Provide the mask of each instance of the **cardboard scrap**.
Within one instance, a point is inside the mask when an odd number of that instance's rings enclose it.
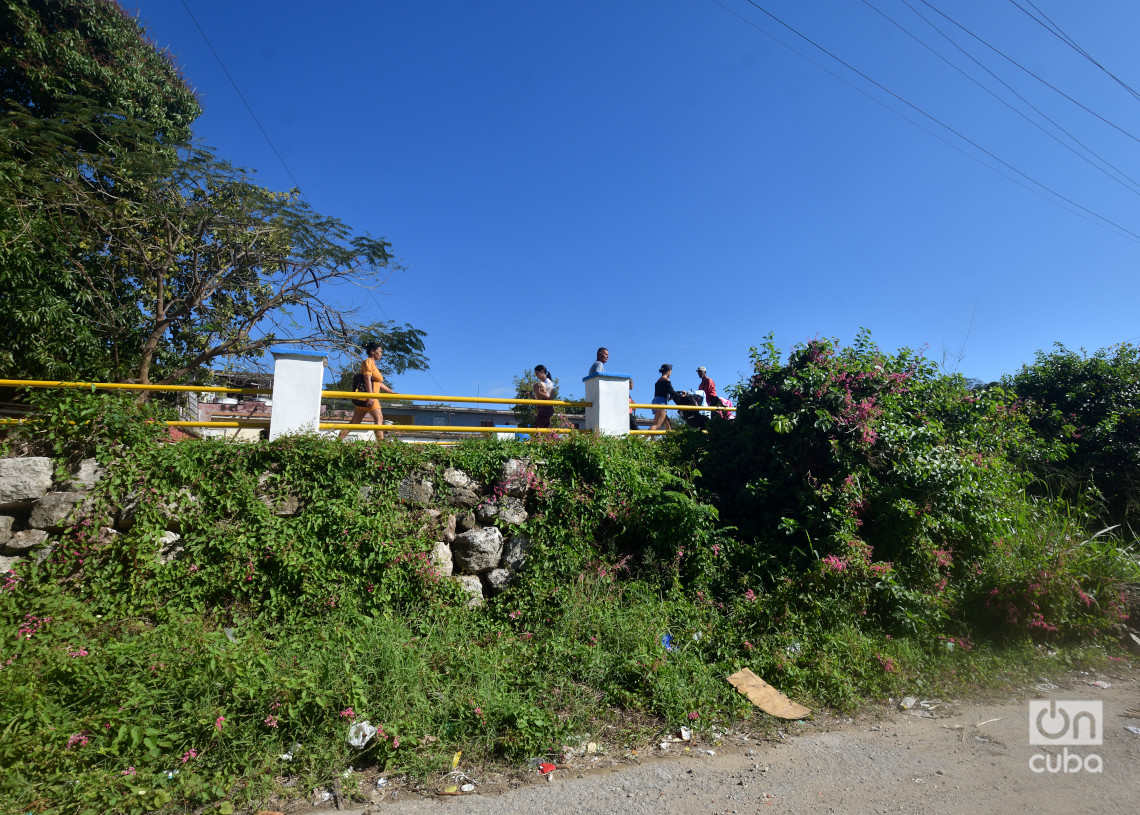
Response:
[[[770,715],[786,719],[798,719],[810,716],[811,710],[792,701],[755,674],[746,668],[728,677],[729,682],[759,708]]]

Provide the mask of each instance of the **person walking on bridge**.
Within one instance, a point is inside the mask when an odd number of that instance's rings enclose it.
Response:
[[[371,342],[365,346],[366,356],[354,381],[354,391],[356,381],[363,381],[362,393],[373,394],[382,392],[395,393],[392,389],[383,382],[383,376],[377,365],[383,355],[383,348],[379,343]],[[376,425],[375,435],[378,442],[384,439],[382,411],[378,399],[353,399],[353,414],[350,424],[361,424],[365,416],[371,416]],[[340,432],[338,439],[342,440],[350,433],[347,428]]]

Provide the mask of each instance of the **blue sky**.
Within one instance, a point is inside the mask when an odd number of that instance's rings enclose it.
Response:
[[[599,344],[612,350],[608,369],[634,375],[636,399],[648,401],[659,364],[671,362],[677,387],[696,385],[695,366],[705,365],[722,390],[749,370],[748,350],[771,332],[782,349],[819,335],[849,342],[864,325],[884,349],[928,347],[927,356],[985,381],[1013,371],[1055,342],[1089,350],[1140,337],[1136,294],[1140,239],[1104,224],[1079,206],[1140,236],[1140,100],[1108,75],[1140,89],[1140,5],[1126,0],[930,0],[756,0],[630,0],[560,4],[517,0],[300,3],[293,0],[187,0],[190,10],[288,167],[284,169],[180,0],[127,0],[159,46],[167,48],[204,104],[195,134],[234,164],[255,168],[264,185],[288,190],[296,180],[314,208],[387,240],[407,268],[370,296],[356,297],[365,317],[409,323],[426,331],[432,371],[397,376],[396,389],[419,394],[510,396],[512,376],[543,362],[574,396]],[[876,7],[1087,158],[1082,159],[1002,104],[875,11]],[[936,22],[966,51],[1069,134],[1056,129],[918,17],[914,9]],[[910,107],[772,21],[759,5],[915,107]],[[1044,14],[1103,67],[1097,67],[1019,9]],[[1015,60],[1113,124],[1105,124],[996,53]],[[965,34],[931,8],[940,10],[981,39]]]

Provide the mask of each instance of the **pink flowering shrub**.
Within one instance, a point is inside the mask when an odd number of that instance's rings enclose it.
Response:
[[[849,347],[818,338],[793,348],[784,362],[771,340],[752,352],[754,373],[738,392],[736,420],[710,423],[708,433],[692,445],[702,475],[698,484],[716,498],[721,522],[738,528],[749,546],[732,548],[733,567],[745,575],[766,575],[768,584],[785,571],[814,598],[895,633],[949,634],[972,619],[978,571],[987,572],[992,541],[1009,529],[1010,518],[1024,517],[1029,476],[1022,464],[1054,460],[1064,452],[1060,443],[1035,437],[1023,406],[999,387],[969,387],[962,377],[945,375],[919,352],[904,349],[893,355],[878,348],[864,330]],[[1050,584],[1043,597],[1029,598],[1027,582],[1001,588],[1002,621],[1016,614],[1019,628],[1039,637],[1062,634],[1081,615],[1057,614],[1060,587]],[[1077,581],[1062,593],[1089,608],[1090,585]]]

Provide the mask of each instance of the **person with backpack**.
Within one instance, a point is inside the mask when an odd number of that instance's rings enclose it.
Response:
[[[370,394],[383,392],[394,393],[392,389],[383,382],[383,376],[377,366],[383,355],[383,348],[379,343],[371,342],[364,347],[367,355],[353,381],[353,391]],[[352,399],[354,407],[350,424],[361,424],[365,416],[371,416],[376,425],[375,435],[378,442],[384,439],[382,411],[378,399]],[[349,429],[343,429],[337,438],[343,440],[349,433]]]

